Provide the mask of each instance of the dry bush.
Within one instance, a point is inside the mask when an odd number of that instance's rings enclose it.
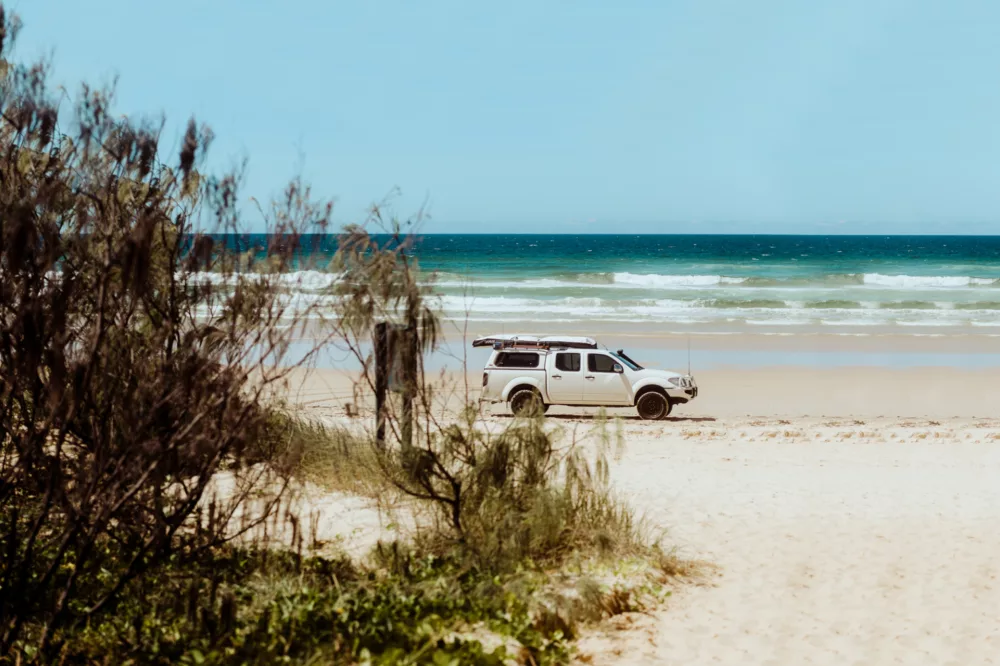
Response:
[[[437,507],[437,529],[423,540],[460,548],[472,556],[479,567],[496,570],[511,570],[529,561],[540,565],[559,564],[572,554],[615,555],[626,553],[643,542],[642,528],[631,510],[615,498],[610,489],[606,459],[611,443],[603,424],[587,438],[600,445],[585,450],[575,438],[548,427],[540,417],[514,423],[497,433],[490,433],[475,419],[473,410],[467,410],[467,421],[446,425],[408,453],[401,452],[392,477],[394,484],[406,494],[428,500]]]
[[[160,163],[162,122],[123,119],[112,113],[112,92],[83,86],[72,108],[47,86],[47,66],[3,64],[0,90],[0,655],[17,645],[36,647],[40,656],[57,650],[63,633],[113,611],[122,590],[169,557],[193,557],[265,518],[272,502],[258,502],[259,512],[232,522],[246,494],[216,499],[208,518],[195,525],[196,511],[215,472],[225,466],[240,478],[239,488],[252,489],[270,473],[261,466],[244,464],[265,455],[276,432],[262,394],[285,377],[282,361],[295,325],[308,312],[293,312],[271,276],[295,262],[302,229],[323,227],[331,208],[311,203],[308,190],[296,183],[264,214],[271,231],[283,241],[257,253],[219,243],[197,230],[240,231],[239,172],[215,177],[200,172],[212,134],[191,120],[171,165]],[[18,23],[0,8],[0,50],[8,54]]]
[[[378,500],[389,500],[392,488],[383,475],[373,447],[368,444],[365,437],[344,427],[327,425],[287,410],[278,416],[285,424],[290,459],[294,462],[294,471],[299,478],[328,490],[367,497]]]

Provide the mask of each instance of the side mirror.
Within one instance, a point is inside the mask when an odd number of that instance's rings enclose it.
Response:
[[[624,372],[623,366],[617,363],[615,363],[613,367],[613,371],[620,374]]]

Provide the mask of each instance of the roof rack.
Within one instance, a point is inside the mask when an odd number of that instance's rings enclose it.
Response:
[[[541,336],[521,334],[493,335],[476,338],[472,343],[472,347],[492,347],[496,349],[515,347],[545,349],[560,347],[564,348],[597,349],[597,342],[592,338],[577,336]]]

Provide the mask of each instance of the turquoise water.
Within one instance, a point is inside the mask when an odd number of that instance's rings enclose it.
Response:
[[[560,322],[592,321],[662,323],[713,330],[760,327],[861,328],[869,326],[1000,328],[1000,237],[691,236],[427,236],[417,250],[423,266],[438,273],[437,283],[446,311],[467,312],[472,320],[503,322],[517,320]]]
[[[505,328],[519,321],[541,330],[548,324],[572,327],[594,322],[647,325],[666,331],[790,331],[801,329],[853,334],[879,327],[901,333],[947,332],[960,329],[1000,335],[1000,236],[923,236],[543,235],[425,235],[414,250],[449,317]],[[336,247],[335,237],[313,237],[301,272],[289,277],[291,286],[306,298],[319,294],[338,277],[322,271]]]

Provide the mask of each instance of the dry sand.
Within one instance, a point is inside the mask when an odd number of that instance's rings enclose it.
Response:
[[[701,399],[664,422],[638,422],[623,410],[627,449],[611,473],[618,490],[689,557],[707,559],[720,567],[706,585],[682,587],[663,607],[647,615],[627,616],[581,640],[581,649],[592,664],[1000,664],[1000,470],[1000,412],[996,371],[767,368],[700,373]],[[349,394],[346,376],[320,370],[297,384],[296,397],[309,412],[331,421],[344,419],[342,402]],[[354,541],[375,529],[379,519],[373,508],[338,499],[328,528]],[[587,423],[586,410],[554,408],[550,421],[567,426]],[[499,413],[486,419],[500,426],[507,418]]]
[[[605,632],[582,642],[595,663],[648,664],[1000,664],[1000,529],[1000,420],[952,419],[937,421],[899,419],[855,420],[733,418],[712,423],[629,426],[628,453],[612,474],[618,486],[685,554],[718,563],[721,573],[709,586],[684,588],[662,610],[637,618],[627,631]]]

